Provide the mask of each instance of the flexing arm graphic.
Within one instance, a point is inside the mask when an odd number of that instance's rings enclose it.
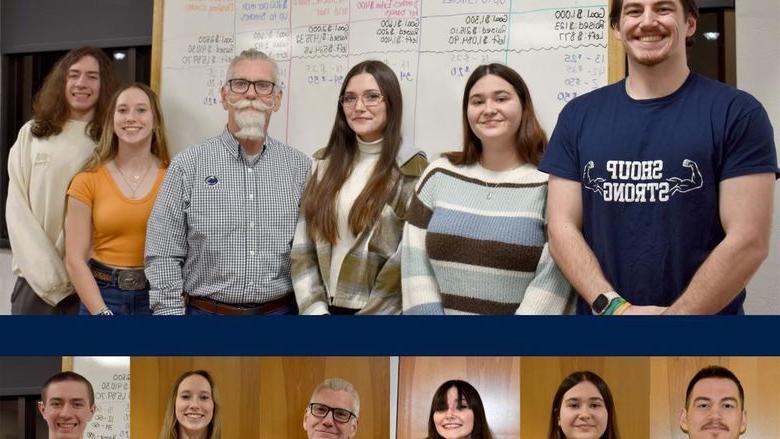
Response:
[[[583,187],[603,195],[604,194],[604,190],[603,186],[606,180],[607,179],[601,178],[597,178],[593,179],[590,175],[590,170],[595,167],[594,161],[590,161],[586,163],[584,168],[582,180]]]
[[[670,195],[673,195],[678,192],[683,193],[689,192],[701,188],[703,185],[703,179],[697,164],[693,161],[689,159],[683,159],[682,166],[691,169],[691,176],[689,179],[685,179],[677,177],[673,177],[666,179],[670,184]]]

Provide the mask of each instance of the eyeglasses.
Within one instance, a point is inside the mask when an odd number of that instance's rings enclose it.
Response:
[[[276,86],[277,85],[273,82],[263,80],[252,81],[238,78],[240,79],[231,79],[227,81],[229,88],[233,93],[244,94],[248,92],[250,85],[254,86],[255,93],[260,96],[266,96],[272,94]]]
[[[354,108],[359,100],[362,100],[364,106],[369,107],[375,106],[381,103],[384,97],[379,91],[368,91],[360,95],[350,93],[342,95],[339,99],[344,108]]]
[[[319,418],[325,418],[332,411],[334,421],[344,424],[350,421],[352,417],[358,418],[355,414],[348,410],[340,408],[333,408],[323,404],[317,403],[309,403],[309,410],[312,415]]]

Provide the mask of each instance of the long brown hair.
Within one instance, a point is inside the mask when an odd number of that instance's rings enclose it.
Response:
[[[102,133],[98,145],[90,158],[83,167],[82,171],[91,171],[96,169],[102,164],[116,157],[118,150],[118,140],[114,128],[114,115],[119,96],[126,90],[134,88],[138,89],[145,93],[149,99],[152,113],[154,126],[151,147],[151,151],[160,161],[163,168],[167,168],[170,161],[169,153],[167,147],[166,132],[162,111],[156,93],[146,85],[141,83],[134,83],[123,87],[116,91],[111,99],[111,102],[102,122]]]
[[[559,425],[559,421],[564,395],[573,387],[582,382],[587,381],[593,384],[597,388],[603,399],[607,413],[607,427],[600,439],[619,439],[620,437],[618,430],[617,417],[613,397],[606,383],[600,376],[593,372],[589,371],[579,371],[572,373],[563,380],[558,389],[553,399],[549,424],[548,439],[567,439]]]
[[[482,153],[482,143],[470,127],[467,115],[470,91],[478,80],[488,75],[496,75],[511,84],[520,99],[521,109],[521,120],[516,137],[515,147],[518,157],[522,162],[538,165],[547,143],[547,136],[536,116],[529,90],[521,76],[513,69],[505,65],[497,63],[492,63],[477,67],[470,76],[467,81],[463,95],[462,104],[463,145],[462,151],[445,153],[444,155],[453,164],[457,166],[474,164],[478,162]]]
[[[111,66],[111,62],[102,49],[91,47],[81,47],[70,51],[58,61],[52,70],[47,76],[33,103],[33,123],[31,131],[34,137],[43,138],[60,134],[70,115],[70,108],[67,101],[65,88],[67,73],[71,66],[86,56],[92,56],[99,64],[100,88],[93,119],[87,124],[87,133],[96,143],[100,138],[103,118],[112,95],[118,84]]]
[[[182,374],[176,381],[169,394],[168,402],[159,439],[179,439],[179,424],[175,414],[176,408],[176,402],[179,387],[182,381],[187,378],[194,375],[199,375],[207,380],[211,388],[211,395],[214,407],[212,414],[212,419],[208,426],[207,439],[221,439],[222,435],[221,407],[216,386],[212,376],[206,370],[194,370]]]
[[[380,61],[370,60],[355,65],[346,75],[340,91],[340,96],[344,95],[347,86],[353,77],[366,72],[373,76],[378,85],[386,106],[386,123],[383,134],[383,145],[379,159],[370,178],[353,205],[348,216],[348,224],[353,234],[357,235],[374,222],[379,215],[392,190],[392,183],[399,172],[396,159],[401,143],[402,101],[401,89],[395,74],[387,65]],[[320,180],[314,174],[310,179],[305,189],[302,210],[307,223],[307,233],[314,239],[321,238],[333,244],[338,240],[338,231],[336,209],[336,198],[344,183],[352,172],[354,161],[358,151],[357,134],[349,127],[342,104],[338,104],[336,119],[323,158],[329,160]]]

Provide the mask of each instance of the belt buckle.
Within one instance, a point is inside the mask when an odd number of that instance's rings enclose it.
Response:
[[[117,273],[117,283],[119,288],[125,290],[143,290],[146,286],[146,279],[142,270],[122,270]]]

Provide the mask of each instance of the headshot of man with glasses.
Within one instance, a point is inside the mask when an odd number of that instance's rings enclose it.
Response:
[[[250,48],[234,58],[227,69],[226,80],[221,90],[222,105],[228,114],[226,127],[220,135],[188,148],[172,160],[149,220],[145,252],[145,271],[150,284],[150,306],[154,314],[258,315],[298,313],[290,275],[290,252],[301,196],[312,162],[306,155],[267,135],[271,117],[281,106],[283,90],[279,83],[279,70],[277,62],[262,52]]]
[[[351,439],[355,437],[357,432],[360,403],[359,395],[352,384],[341,378],[330,378],[325,380],[314,389],[310,401],[305,411],[303,421],[303,427],[307,434],[308,439]]]

